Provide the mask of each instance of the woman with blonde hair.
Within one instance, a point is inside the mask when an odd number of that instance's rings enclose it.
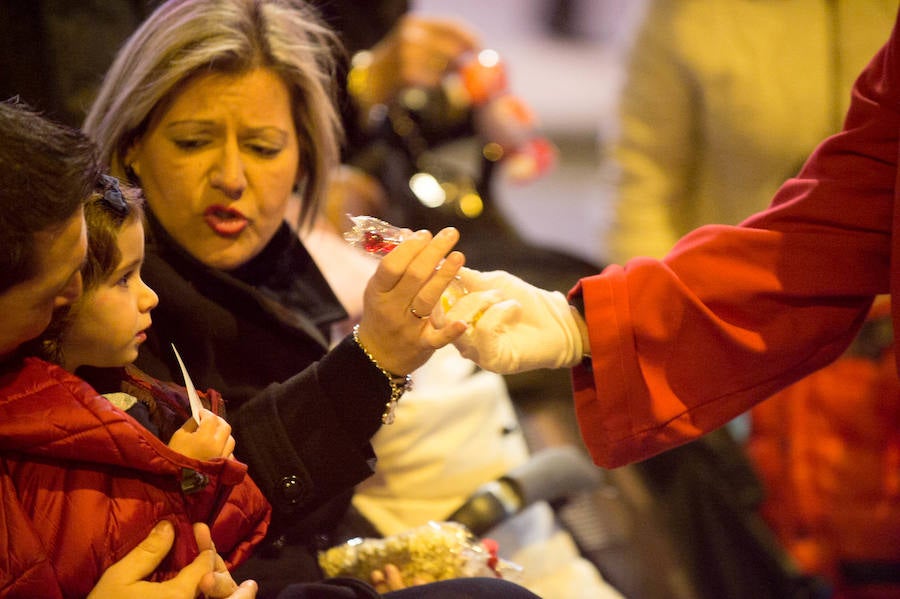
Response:
[[[180,380],[180,370],[170,345],[175,344],[197,386],[217,388],[224,395],[240,458],[274,507],[273,521],[266,547],[237,574],[258,580],[264,596],[293,581],[321,578],[315,551],[343,540],[353,486],[371,474],[375,461],[369,440],[383,423],[390,423],[413,370],[466,329],[462,321],[437,329],[427,317],[464,261],[461,253],[451,251],[459,235],[455,230],[415,233],[384,258],[366,288],[364,313],[353,333],[333,344],[329,327],[347,315],[285,217],[295,191],[301,198],[300,227],[317,212],[331,169],[339,163],[340,124],[331,98],[337,40],[304,3],[281,0],[173,0],[159,6],[125,43],[107,74],[83,126],[114,173],[143,188],[147,204],[145,279],[161,296],[153,326],[136,364],[157,379]],[[371,532],[357,526],[349,535]]]

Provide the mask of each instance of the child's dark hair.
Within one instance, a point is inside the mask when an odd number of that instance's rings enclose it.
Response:
[[[103,175],[99,185],[86,204],[84,210],[88,236],[88,246],[87,257],[81,271],[84,291],[86,292],[96,287],[115,270],[121,258],[121,253],[118,248],[117,237],[124,223],[133,219],[143,219],[143,201],[141,190],[107,175]]]
[[[110,275],[114,272],[122,257],[116,240],[123,225],[135,219],[141,220],[143,216],[143,196],[140,189],[122,182],[108,175],[101,175],[96,187],[84,206],[84,210],[88,239],[88,247],[86,259],[81,271],[84,294],[96,288]],[[58,309],[54,314],[51,323],[41,336],[23,346],[22,351],[27,355],[34,355],[58,364],[62,364],[61,339],[77,312],[82,300],[78,299],[74,304]]]

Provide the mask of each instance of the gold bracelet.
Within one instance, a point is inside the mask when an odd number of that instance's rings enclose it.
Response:
[[[367,357],[382,373],[387,378],[390,388],[390,396],[381,419],[383,424],[388,425],[393,424],[395,417],[395,410],[400,397],[407,391],[412,390],[412,379],[411,375],[397,375],[389,372],[380,366],[380,365],[360,341],[358,332],[359,328],[359,324],[355,324],[352,330],[352,336],[354,341]]]

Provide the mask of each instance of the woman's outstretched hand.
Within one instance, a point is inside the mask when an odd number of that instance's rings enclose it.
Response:
[[[436,327],[430,315],[441,300],[441,296],[454,279],[464,263],[464,255],[452,249],[460,237],[454,228],[446,228],[433,236],[425,230],[410,234],[407,239],[384,257],[367,285],[364,296],[364,307],[358,330],[360,342],[383,369],[398,375],[408,374],[426,362],[436,349],[448,344],[465,332],[466,322],[449,320]]]

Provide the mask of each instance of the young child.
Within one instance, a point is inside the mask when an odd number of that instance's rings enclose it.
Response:
[[[0,373],[3,391],[0,408],[0,470],[9,474],[19,505],[8,507],[23,511],[32,525],[26,540],[42,546],[55,581],[48,581],[48,596],[85,596],[109,565],[115,562],[136,545],[160,519],[168,519],[176,528],[175,547],[154,575],[155,580],[170,578],[193,559],[197,552],[192,523],[208,523],[217,551],[230,569],[245,559],[267,530],[271,507],[246,473],[246,466],[230,458],[234,445],[228,424],[213,412],[221,408],[221,398],[213,392],[203,396],[211,410],[202,410],[199,427],[192,419],[184,388],[151,379],[130,366],[151,322],[150,311],[157,305],[157,296],[140,278],[144,242],[140,191],[120,185],[113,177],[103,177],[103,185],[84,207],[89,240],[87,258],[82,270],[84,294],[72,307],[57,315],[47,332],[29,349],[58,366],[34,357],[24,357],[24,367],[14,373]],[[87,383],[70,373],[87,371],[98,381],[95,389],[112,392],[104,397],[84,391]]]
[[[151,322],[150,312],[158,303],[157,294],[140,279],[144,255],[143,200],[138,189],[122,184],[114,177],[104,176],[108,188],[84,207],[89,240],[88,254],[81,273],[83,292],[79,300],[56,314],[48,329],[36,342],[36,353],[88,381],[117,407],[127,412],[176,451],[189,457],[206,460],[230,456],[235,445],[230,426],[222,417],[207,409],[201,410],[199,427],[191,415],[184,388],[152,379],[133,367],[125,368],[135,360]],[[202,395],[203,403],[219,413],[224,410],[221,398],[213,389]]]

